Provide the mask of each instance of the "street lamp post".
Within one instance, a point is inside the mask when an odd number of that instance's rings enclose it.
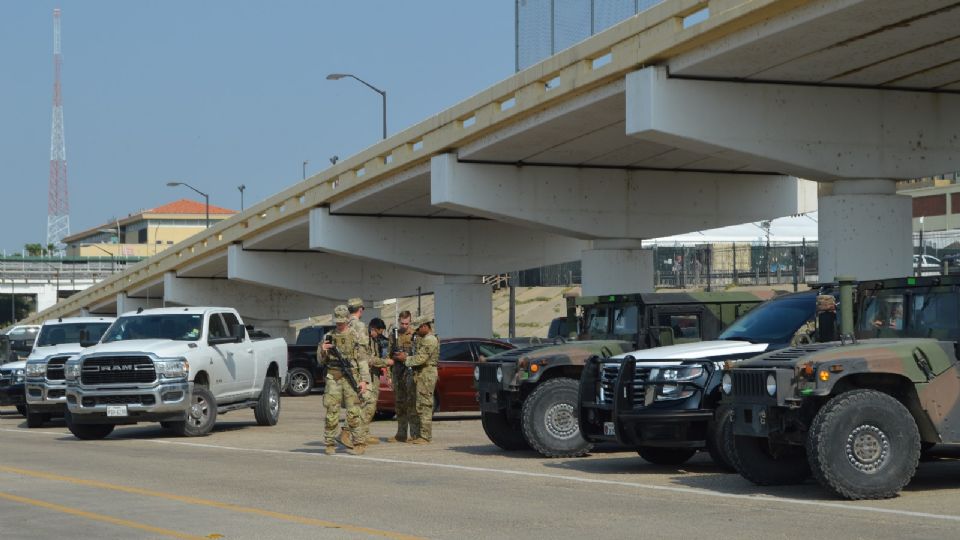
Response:
[[[305,180],[306,176],[306,167],[309,162],[309,160],[304,160],[302,163],[303,168],[302,169],[302,179]]]
[[[169,182],[166,184],[168,187],[181,186],[185,186],[199,194],[203,196],[205,200],[206,212],[206,226],[208,229],[210,225],[209,210],[209,195],[184,182]]]
[[[86,244],[92,247],[96,248],[106,253],[110,256],[111,260],[111,274],[116,272],[116,256],[111,252],[95,244]]]
[[[338,80],[344,78],[352,78],[366,86],[381,95],[382,101],[382,138],[387,139],[387,109],[386,92],[376,87],[352,74],[344,73],[333,73],[327,75],[326,80]]]
[[[245,186],[246,185],[242,184],[238,187],[239,193],[240,191],[241,205],[241,213],[244,209],[244,194]]]

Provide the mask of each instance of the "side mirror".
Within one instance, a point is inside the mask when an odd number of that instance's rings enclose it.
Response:
[[[242,342],[246,336],[246,329],[244,325],[240,324],[235,324],[230,329],[230,333],[231,337],[238,343]]]
[[[100,342],[96,341],[80,341],[80,346],[84,348],[90,347],[98,344]]]
[[[674,333],[672,328],[668,327],[660,327],[658,331],[658,335],[660,346],[668,346],[674,344]]]

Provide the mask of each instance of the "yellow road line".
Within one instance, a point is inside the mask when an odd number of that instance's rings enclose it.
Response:
[[[357,526],[287,514],[204,499],[112,484],[103,482],[5,466],[0,466],[0,471],[18,475],[85,486],[131,494],[153,497],[237,512],[261,516],[289,522],[326,528],[332,528],[346,531],[399,540],[420,540],[422,538],[400,533]]]
[[[0,492],[0,498],[47,509],[61,512],[89,519],[140,530],[180,539],[203,540],[207,537],[186,534],[171,530],[152,526],[145,524],[81,510],[48,502]]]

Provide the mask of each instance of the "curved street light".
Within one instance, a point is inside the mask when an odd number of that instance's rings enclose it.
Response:
[[[209,228],[210,224],[209,209],[209,195],[201,191],[186,183],[182,182],[168,182],[166,185],[169,187],[184,186],[190,189],[203,196],[205,200],[206,214],[206,228]]]
[[[326,80],[339,80],[345,78],[352,78],[366,86],[381,95],[382,101],[382,138],[387,139],[387,111],[386,92],[378,88],[358,77],[352,74],[346,73],[331,73],[326,76]]]

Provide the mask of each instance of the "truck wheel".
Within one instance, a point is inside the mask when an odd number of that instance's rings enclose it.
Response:
[[[217,405],[213,395],[206,387],[194,385],[191,397],[191,407],[186,412],[186,421],[170,422],[170,428],[181,436],[192,437],[205,436],[211,431],[215,423],[217,414]]]
[[[524,437],[531,447],[545,457],[576,457],[584,455],[592,448],[592,444],[585,440],[581,434],[576,413],[578,402],[579,381],[562,377],[549,380],[540,384],[525,400],[522,407],[521,422]]]
[[[854,390],[836,396],[820,409],[811,426],[807,441],[807,450],[811,469],[820,484],[842,497],[849,499],[876,499],[894,497],[909,482],[917,467],[921,450],[920,437],[916,423],[906,407],[890,395],[874,390]]]
[[[27,408],[26,415],[26,422],[28,428],[36,428],[40,427],[49,419],[49,415],[42,413],[34,412]]]
[[[521,426],[515,422],[510,422],[505,413],[481,412],[481,423],[484,431],[490,441],[500,448],[507,451],[529,450],[530,446],[524,437]]]
[[[67,411],[64,417],[69,431],[77,438],[83,440],[98,440],[107,437],[116,427],[112,424],[78,424],[74,422],[71,413]]]
[[[22,416],[26,417],[27,415],[27,411],[26,406],[22,405],[17,405],[16,408],[17,412]]]
[[[280,387],[276,378],[267,376],[264,385],[254,410],[255,418],[259,426],[274,426],[278,421],[280,413]]]
[[[726,406],[720,406],[715,413],[715,420],[710,426],[708,430],[706,443],[708,452],[712,460],[722,469],[726,472],[737,472],[735,467],[726,451],[727,444],[726,441],[732,439],[733,435],[732,429],[733,425],[733,411],[732,407]]]
[[[743,477],[757,485],[766,486],[796,484],[801,483],[811,475],[803,447],[790,445],[771,445],[767,438],[734,435],[732,445],[727,445],[727,454],[737,470]]]
[[[287,392],[290,396],[299,397],[305,396],[310,394],[313,386],[313,377],[307,369],[301,367],[297,367],[288,372],[288,381]]]
[[[696,449],[684,448],[650,447],[639,447],[638,454],[645,460],[656,465],[675,466],[680,465],[688,461],[697,451]]]

